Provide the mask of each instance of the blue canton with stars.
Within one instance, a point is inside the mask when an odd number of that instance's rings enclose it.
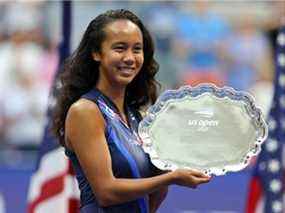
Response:
[[[282,26],[278,34],[277,39],[277,49],[275,57],[275,68],[276,72],[274,86],[274,94],[272,106],[269,117],[268,121],[269,131],[269,136],[267,140],[262,146],[262,150],[259,156],[254,173],[255,176],[259,178],[262,184],[264,197],[264,212],[269,213],[278,213],[284,212],[283,199],[284,186],[283,182],[284,178],[283,167],[282,162],[283,146],[285,142],[285,26]]]

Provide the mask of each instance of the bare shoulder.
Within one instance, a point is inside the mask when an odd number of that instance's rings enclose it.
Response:
[[[65,138],[67,146],[72,150],[73,150],[78,141],[85,141],[85,143],[77,143],[80,144],[87,144],[87,141],[99,135],[103,135],[105,128],[105,122],[103,117],[96,103],[86,99],[80,99],[72,104],[68,111],[65,123]]]
[[[92,102],[91,100],[83,99],[79,99],[70,106],[68,113],[69,114],[81,115],[93,113],[98,113],[100,112],[98,107],[96,103]]]
[[[100,127],[104,128],[105,124],[103,117],[96,103],[86,99],[79,99],[79,100],[72,104],[68,111],[66,119],[66,124],[67,132],[75,128],[78,130],[83,128],[87,128],[87,129],[96,127],[96,128]]]
[[[102,119],[102,115],[96,103],[86,99],[79,99],[79,100],[72,104],[68,111],[67,117],[67,121],[75,119],[77,120],[77,119],[81,120],[83,119],[87,119],[89,120],[91,118],[97,120],[97,119],[101,120]]]

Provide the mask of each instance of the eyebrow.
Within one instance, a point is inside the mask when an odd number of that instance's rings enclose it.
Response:
[[[118,45],[127,45],[127,43],[125,42],[116,42],[111,45],[112,47]],[[136,42],[134,45],[134,46],[139,45],[143,46],[142,45],[142,43],[140,42]]]

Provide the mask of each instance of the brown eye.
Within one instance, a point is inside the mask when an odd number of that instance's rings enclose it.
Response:
[[[117,52],[123,52],[124,51],[124,47],[122,46],[118,46],[114,47],[114,50]]]
[[[133,52],[136,53],[141,53],[142,51],[142,47],[138,46],[134,48]]]

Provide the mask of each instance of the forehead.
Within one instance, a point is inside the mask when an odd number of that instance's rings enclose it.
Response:
[[[137,25],[132,22],[128,20],[117,20],[113,22],[112,22],[105,27],[106,39],[105,41],[109,40],[108,41],[112,40],[112,42],[120,41],[124,40],[140,42],[143,40],[141,31]]]

